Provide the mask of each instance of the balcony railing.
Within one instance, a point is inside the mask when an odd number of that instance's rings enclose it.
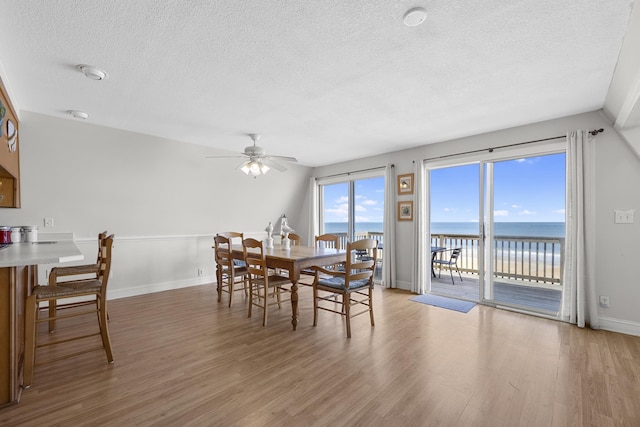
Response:
[[[493,269],[494,277],[534,283],[560,285],[564,264],[564,238],[554,238],[527,236],[494,236],[494,242]],[[451,234],[431,234],[431,246],[462,249],[458,262],[459,271],[479,275],[478,257],[479,251],[479,237],[475,235]],[[384,244],[384,237],[382,232],[356,232],[356,240],[370,238],[377,239],[381,248]],[[341,247],[345,249],[348,238],[347,233],[333,233],[340,237]],[[446,251],[436,255],[440,258],[447,259],[451,253]],[[383,251],[379,251],[379,260],[382,259]]]
[[[515,236],[494,236],[493,272],[495,277],[535,283],[554,284],[559,285],[561,281],[564,263],[564,238],[529,237]],[[479,237],[475,235],[441,234],[431,234],[431,245],[449,248],[461,248],[462,252],[458,260],[458,266],[460,270],[471,274],[479,274],[478,260],[479,246]],[[448,251],[437,255],[446,259],[449,255]]]

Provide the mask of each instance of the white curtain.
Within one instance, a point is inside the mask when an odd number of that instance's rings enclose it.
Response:
[[[426,197],[425,193],[426,183],[426,179],[422,162],[414,162],[414,235],[413,248],[414,268],[412,274],[412,291],[418,294],[423,294],[428,291],[427,276],[427,263],[426,240],[427,236],[426,221],[426,209],[424,209]]]
[[[561,312],[562,320],[575,324],[580,327],[587,325],[594,329],[599,329],[594,278],[594,215],[594,153],[593,142],[589,140],[589,135],[587,131],[572,131],[567,134],[566,170],[567,196],[565,261],[563,277],[563,298]]]
[[[309,230],[307,243],[308,242],[309,247],[315,245],[315,236],[319,234],[318,211],[318,186],[317,181],[315,177],[311,177],[309,183],[309,225],[308,230]]]
[[[388,164],[385,170],[384,216],[384,224],[383,265],[383,270],[382,285],[387,288],[396,288],[396,247],[395,228],[397,219],[396,216],[396,176],[394,164]]]

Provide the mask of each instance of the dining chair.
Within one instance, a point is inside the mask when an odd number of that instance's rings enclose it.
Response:
[[[263,326],[266,326],[268,317],[268,307],[272,305],[277,305],[281,309],[281,303],[286,301],[281,299],[281,292],[290,292],[289,288],[283,287],[291,282],[288,277],[283,276],[270,271],[267,265],[263,244],[262,242],[251,238],[243,239],[243,250],[244,258],[248,274],[249,286],[249,302],[248,317],[252,317],[252,310],[253,306],[260,307],[263,311]],[[269,288],[275,293],[276,298],[276,302],[269,302]]]
[[[300,246],[302,240],[300,235],[293,233],[289,233],[288,237],[290,241],[292,246]]]
[[[315,240],[316,246],[320,247],[340,249],[340,238],[338,235],[330,234],[323,234],[321,235],[315,236]]]
[[[60,276],[64,281],[69,282],[68,277],[79,276],[83,276],[72,280],[84,280],[88,278],[96,278],[100,269],[101,253],[101,249],[108,235],[108,231],[104,231],[98,234],[98,242],[97,259],[95,264],[90,264],[74,266],[66,266],[56,267],[50,272],[48,280],[49,285],[56,285]],[[64,306],[58,305],[56,300],[49,300],[49,319],[49,332],[54,332],[55,328],[55,318],[57,310],[73,307],[84,304],[92,304],[92,301],[70,303]],[[107,320],[110,318],[107,312]]]
[[[216,235],[214,238],[214,255],[216,266],[216,274],[218,302],[222,302],[222,296],[223,292],[229,294],[229,299],[228,306],[231,308],[234,292],[238,290],[243,291],[245,295],[248,295],[247,269],[245,263],[240,264],[236,263],[232,253],[232,244],[231,239],[222,235]],[[234,289],[236,284],[242,284],[242,287]]]
[[[336,235],[332,234],[322,234],[324,235],[315,236],[315,243],[316,247],[321,248],[331,248],[340,249],[340,237]],[[312,268],[307,268],[300,271],[302,280],[298,283],[303,285],[312,286],[312,280],[303,280],[304,276],[308,276],[315,277],[315,272]],[[336,266],[325,266],[325,268],[333,268]]]
[[[441,271],[443,266],[447,266],[449,270],[453,286],[455,284],[452,272],[454,266],[462,282],[461,274],[457,265],[458,259],[461,252],[461,248],[456,248],[452,250],[450,258],[448,260],[436,259],[432,261],[434,265],[437,264],[439,269],[438,278],[442,277],[441,276]]]
[[[344,269],[329,269],[322,267],[313,267],[316,273],[313,284],[314,316],[313,326],[317,326],[318,310],[323,310],[339,314],[345,317],[347,337],[351,337],[350,318],[369,312],[371,325],[375,327],[373,307],[373,292],[374,284],[373,280],[377,255],[377,240],[371,239],[363,239],[347,244]],[[337,294],[342,297],[342,304],[341,311],[334,309],[336,301],[333,297]],[[352,308],[358,305],[362,305],[367,308],[352,314]],[[335,304],[330,307],[324,304],[328,303]],[[366,257],[362,254],[366,252]]]
[[[107,320],[107,288],[112,261],[112,250],[114,238],[113,234],[105,238],[100,249],[99,269],[95,278],[80,280],[73,280],[65,282],[58,281],[53,284],[35,286],[25,304],[25,345],[23,387],[27,389],[31,385],[35,363],[36,349],[46,347],[101,335],[102,347],[93,347],[58,356],[37,364],[38,366],[64,359],[95,350],[104,349],[109,363],[114,362]],[[63,319],[97,313],[99,332],[80,335],[76,335],[57,340],[53,339],[39,345],[38,341],[37,324],[50,321],[50,316],[39,319],[40,303],[80,297],[91,297],[95,308],[88,310],[75,310],[67,314],[54,313],[53,320]],[[65,270],[65,275],[72,277],[77,274],[70,270]],[[62,277],[62,273],[58,270],[54,273],[57,278]],[[78,274],[87,274],[84,271]],[[45,313],[51,313],[47,309]]]
[[[221,232],[216,234],[227,238],[230,240],[230,245],[236,244],[238,245],[242,245],[242,242],[244,238],[244,234],[241,232]],[[239,259],[234,259],[233,261],[236,266],[244,266],[244,261]]]

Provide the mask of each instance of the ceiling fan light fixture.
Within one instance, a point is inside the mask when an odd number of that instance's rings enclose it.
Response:
[[[257,176],[266,174],[270,169],[267,165],[260,161],[254,160],[249,160],[239,169],[247,175]]]

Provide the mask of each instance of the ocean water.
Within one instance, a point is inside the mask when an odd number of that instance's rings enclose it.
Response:
[[[505,236],[562,238],[565,234],[565,222],[495,222],[495,236]],[[431,234],[452,234],[475,235],[479,235],[479,227],[478,223],[466,222],[435,222],[431,224]],[[356,224],[356,232],[372,231],[375,232],[383,232],[383,223],[379,222],[362,222]],[[347,222],[329,222],[325,224],[325,233],[347,233]]]

